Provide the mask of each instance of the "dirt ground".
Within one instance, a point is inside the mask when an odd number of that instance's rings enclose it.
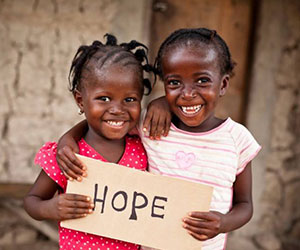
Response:
[[[48,250],[58,250],[58,243],[51,240],[43,233],[39,230],[38,226],[34,226],[27,220],[29,219],[24,219],[22,204],[21,200],[14,201],[14,204],[17,204],[18,208],[10,209],[7,205],[7,200],[1,199],[0,202],[0,250],[41,250],[39,249]],[[17,211],[21,211],[21,215],[19,215]]]

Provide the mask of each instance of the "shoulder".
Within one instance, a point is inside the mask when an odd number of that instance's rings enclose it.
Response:
[[[229,118],[227,118],[231,120],[229,120],[227,128],[228,128],[228,131],[232,137],[235,142],[239,141],[240,140],[252,138],[254,139],[254,138],[250,131],[243,125]]]
[[[52,163],[53,158],[55,158],[57,153],[57,143],[55,142],[47,142],[41,147],[35,157],[35,161],[34,159],[35,164],[42,165]],[[48,160],[50,161],[47,161]]]
[[[139,136],[140,135],[127,135],[126,138],[126,142],[129,146],[134,147],[143,147],[141,139]]]
[[[57,143],[55,142],[47,142],[41,147],[35,157],[34,163],[40,166],[46,174],[64,190],[65,190],[67,182],[67,180],[56,161],[57,147]]]
[[[133,136],[127,136],[126,139],[127,147],[126,145],[126,150],[127,156],[132,159],[136,159],[133,161],[140,163],[141,168],[144,169],[147,167],[147,155],[145,151],[144,147],[141,140],[139,136],[135,135]]]
[[[249,130],[243,125],[232,120],[231,121],[231,125],[230,123],[229,130],[231,135],[234,141],[237,155],[238,155],[239,159],[238,173],[240,173],[249,162],[253,160],[258,153],[260,151],[261,147],[256,140]]]

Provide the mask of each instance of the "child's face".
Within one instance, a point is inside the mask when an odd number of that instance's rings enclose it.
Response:
[[[219,97],[225,94],[225,91],[228,85],[229,77],[228,75],[221,76],[217,52],[212,48],[208,46],[203,46],[196,48],[191,46],[191,47],[182,46],[178,47],[170,48],[162,58],[162,62],[163,78],[167,100],[172,111],[179,119],[179,124],[183,129],[188,130],[192,127],[194,132],[195,130],[204,131],[211,128],[214,118],[214,113]]]
[[[75,98],[79,106],[84,112],[90,129],[94,134],[107,139],[121,139],[136,125],[139,119],[141,108],[141,102],[143,89],[140,74],[136,71],[135,67],[121,66],[117,64],[113,64],[103,69],[96,69],[89,73],[83,85],[82,92],[75,92]]]

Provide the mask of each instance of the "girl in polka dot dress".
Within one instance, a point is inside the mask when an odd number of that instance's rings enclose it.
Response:
[[[88,128],[83,138],[79,139],[79,154],[103,161],[117,163],[124,166],[144,171],[147,166],[147,158],[139,136],[129,136],[128,132],[134,128],[139,120],[141,108],[141,100],[146,86],[151,91],[150,81],[143,78],[143,70],[150,72],[151,68],[147,61],[146,54],[142,44],[135,41],[125,44],[118,45],[115,37],[111,35],[106,35],[107,39],[106,45],[96,40],[89,46],[80,46],[72,62],[69,77],[71,90],[79,109],[79,113],[84,113],[88,124]],[[49,219],[59,221],[84,217],[93,212],[93,204],[90,197],[76,194],[66,194],[67,179],[59,167],[56,160],[57,143],[46,143],[39,151],[36,156],[35,161],[42,169],[36,181],[24,200],[24,208],[32,218],[39,220]],[[59,227],[60,242],[59,240],[60,249],[139,249],[138,245]],[[57,191],[59,195],[55,195]]]

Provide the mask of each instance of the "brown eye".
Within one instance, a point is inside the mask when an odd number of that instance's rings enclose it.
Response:
[[[136,101],[136,98],[130,97],[126,98],[125,97],[125,102],[132,102]]]
[[[170,80],[168,83],[168,85],[175,86],[179,86],[181,83],[177,80]]]
[[[105,102],[109,102],[110,100],[110,98],[106,96],[100,96],[102,97],[98,97],[97,99],[102,101]]]
[[[209,82],[209,79],[207,78],[199,78],[197,81],[197,83],[202,84]]]

